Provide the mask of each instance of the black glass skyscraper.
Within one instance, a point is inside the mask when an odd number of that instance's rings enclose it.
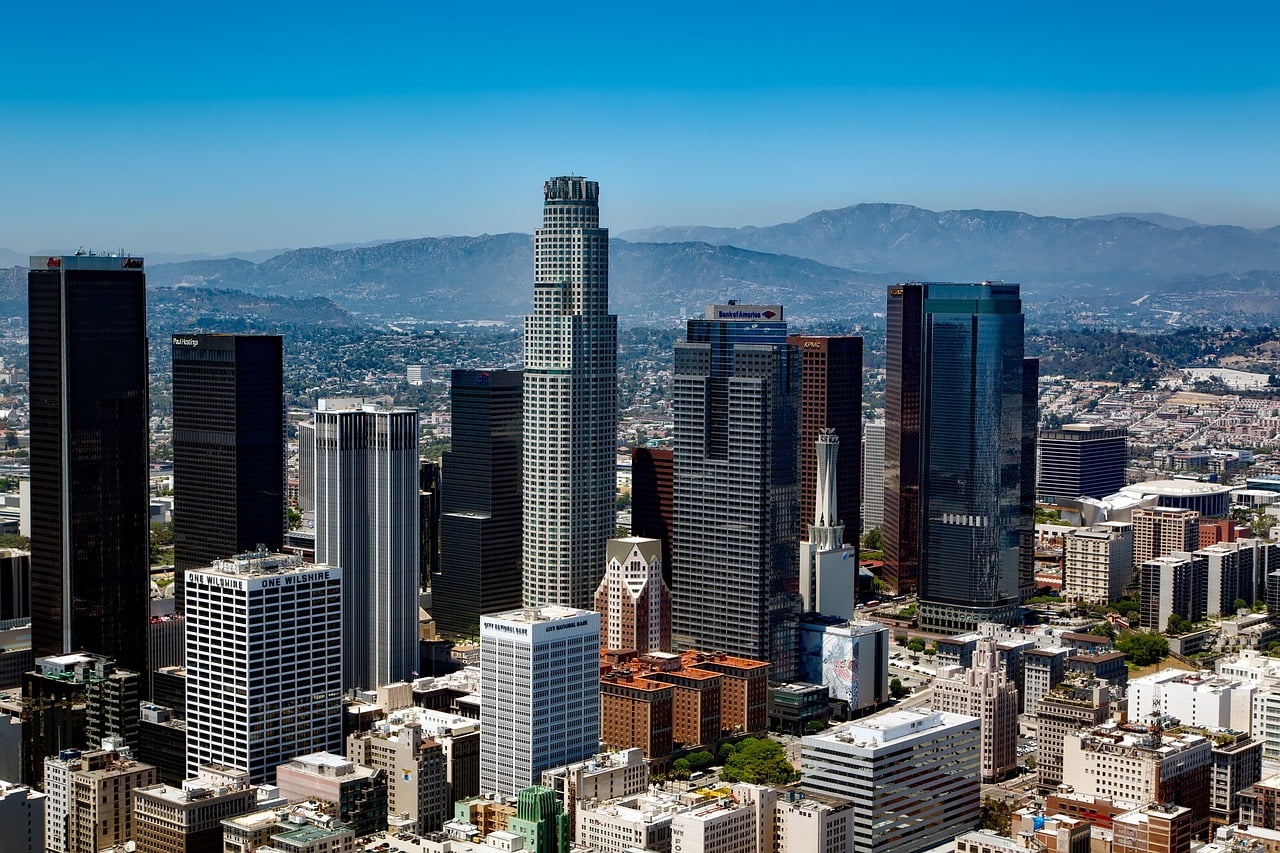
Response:
[[[1021,547],[1031,511],[1035,424],[1035,381],[1026,381],[1036,366],[1024,360],[1024,329],[1018,285],[988,282],[981,284],[908,284],[890,288],[890,317],[897,299],[901,306],[919,305],[918,322],[905,323],[889,340],[888,364],[919,364],[917,385],[906,387],[911,371],[890,371],[889,384],[904,383],[890,396],[919,400],[919,440],[901,449],[901,456],[917,455],[920,477],[916,485],[897,477],[898,489],[919,488],[919,616],[921,627],[942,632],[968,630],[985,621],[1011,623],[1018,617]],[[889,510],[889,477],[886,473],[886,515]]]
[[[518,370],[452,370],[451,399],[452,442],[441,463],[440,571],[432,585],[433,616],[440,631],[456,636],[479,636],[479,615],[513,610],[521,605],[522,492],[521,461],[523,410],[522,373]]]
[[[145,278],[142,259],[114,256],[80,255],[30,258],[29,287],[32,537],[32,638],[35,657],[82,650],[108,655],[124,668],[146,672],[149,607],[148,360],[145,318]]]
[[[175,568],[177,605],[180,610],[184,603],[182,576],[186,570],[209,566],[213,560],[228,558],[264,545],[273,553],[282,547],[284,520],[284,434],[282,340],[278,335],[177,334],[172,337]]]
[[[688,321],[688,340],[676,344],[674,362],[674,534],[673,635],[677,647],[716,650],[772,663],[771,678],[792,679],[797,673],[797,625],[801,607],[798,554],[795,537],[798,490],[797,450],[802,369],[796,346],[788,344],[781,306],[709,305],[705,318]]]

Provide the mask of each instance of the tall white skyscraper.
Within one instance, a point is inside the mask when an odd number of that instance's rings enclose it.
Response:
[[[884,476],[885,424],[882,419],[864,424],[863,432],[864,438],[862,493],[862,532],[866,532],[874,528],[882,526],[884,521]]]
[[[420,545],[418,411],[410,409],[394,409],[350,399],[322,400],[315,414],[315,485],[316,561],[342,569],[344,581],[343,668],[345,689],[369,689],[410,678],[418,668],[418,589]]]
[[[539,783],[543,771],[587,759],[599,751],[600,724],[599,665],[600,615],[594,612],[554,606],[481,616],[480,629],[481,659],[481,792],[514,795],[525,788]]]
[[[857,547],[844,545],[844,526],[840,521],[836,487],[840,441],[834,430],[826,429],[819,434],[812,448],[802,448],[802,452],[816,452],[816,479],[814,517],[805,540],[800,543],[800,588],[804,610],[849,619],[854,619],[859,568]]]
[[[579,176],[553,178],[544,183],[544,226],[535,232],[533,313],[526,316],[524,332],[523,475],[523,601],[526,606],[556,605],[589,609],[605,565],[605,543],[615,532],[617,416],[616,316],[608,313],[608,231],[599,227],[598,183]]]
[[[214,763],[249,771],[251,783],[263,783],[274,777],[274,767],[300,754],[342,750],[342,640],[343,590],[340,570],[324,565],[303,565],[299,556],[262,553],[238,556],[186,574],[187,774],[194,778],[200,765]]]

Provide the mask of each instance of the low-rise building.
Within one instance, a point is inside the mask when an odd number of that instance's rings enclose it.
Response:
[[[248,773],[242,771],[243,780],[239,785],[215,786],[209,780],[199,779],[188,780],[178,787],[162,784],[141,787],[133,790],[135,837],[138,853],[221,853],[223,845],[222,820],[252,811],[257,805],[257,790],[248,785]]]
[[[453,797],[444,745],[431,737],[421,719],[439,712],[415,710],[396,712],[387,720],[377,722],[371,730],[350,735],[347,741],[347,757],[358,764],[385,772],[387,781],[387,811],[391,818],[404,821],[418,833],[437,831],[451,817],[453,800],[477,793],[475,788]],[[476,786],[478,788],[478,728],[472,720],[456,718],[468,733],[458,737],[469,737],[474,743]]]
[[[642,793],[647,789],[650,775],[643,751],[636,747],[615,752],[598,754],[590,760],[544,771],[541,780],[542,786],[553,790],[562,802],[571,822],[576,826],[576,804],[581,801],[608,802]]]
[[[0,825],[3,829],[3,840],[0,847],[13,853],[42,853],[45,849],[45,794],[23,785],[0,781]]]
[[[276,782],[282,796],[291,801],[318,800],[331,803],[337,808],[337,818],[352,828],[356,834],[364,835],[385,829],[387,825],[387,771],[361,766],[344,757],[324,752],[299,757],[277,767]]]
[[[1196,828],[1198,821],[1192,809],[1169,803],[1153,803],[1115,817],[1112,827],[1113,835],[1112,853],[1150,853],[1157,850],[1164,853],[1190,853],[1192,837],[1203,832]]]
[[[134,817],[133,794],[136,789],[156,784],[155,767],[133,760],[123,746],[118,744],[113,748],[81,753],[75,750],[65,750],[59,757],[45,759],[44,766],[46,805],[46,847],[54,853],[96,853],[100,849],[123,843],[134,839]]]
[[[1109,686],[1104,682],[1081,677],[1070,678],[1048,692],[1041,698],[1037,715],[1037,765],[1039,788],[1044,791],[1054,790],[1063,782],[1063,754],[1065,737],[1070,733],[1102,724],[1110,718],[1111,706]]]
[[[984,637],[979,641],[971,667],[937,679],[933,684],[933,707],[939,711],[978,717],[981,721],[981,773],[983,781],[989,783],[1001,781],[1016,773],[1019,701],[1017,688],[999,664],[995,637]]]

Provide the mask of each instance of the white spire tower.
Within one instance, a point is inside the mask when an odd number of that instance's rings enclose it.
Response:
[[[844,526],[839,520],[836,491],[839,438],[832,429],[824,429],[813,443],[817,458],[814,522],[808,526],[808,540],[800,544],[801,590],[804,610],[849,619],[854,618],[859,553],[857,547],[846,547],[843,543]]]

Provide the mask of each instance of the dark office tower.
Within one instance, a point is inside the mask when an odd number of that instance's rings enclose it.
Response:
[[[662,544],[662,563],[664,580],[671,588],[673,567],[672,549],[673,537],[673,450],[666,448],[632,447],[632,479],[631,536],[658,539]]]
[[[1022,430],[1021,463],[1021,525],[1019,563],[1019,580],[1020,604],[1035,595],[1035,529],[1034,524],[1036,497],[1037,447],[1039,427],[1039,358],[1023,358]]]
[[[920,458],[922,346],[923,287],[913,285],[889,287],[886,320],[886,380],[884,446],[884,488],[882,536],[884,559],[882,580],[900,594],[916,593],[920,558]]]
[[[172,375],[174,478],[175,597],[178,610],[184,609],[184,572],[264,547],[274,553],[282,548],[284,521],[284,430],[282,338],[274,335],[176,334],[172,337]]]
[[[433,578],[439,571],[440,537],[440,474],[441,466],[439,461],[423,459],[420,466],[419,488],[421,527],[420,542],[420,589],[425,590],[432,587]]]
[[[15,549],[0,549],[0,621],[4,621],[29,618],[31,613],[30,606],[30,592],[31,578],[29,553]]]
[[[36,658],[84,649],[113,657],[123,668],[146,672],[149,605],[148,359],[145,318],[145,278],[142,259],[114,256],[80,255],[30,258],[29,293],[32,544],[32,641]]]
[[[523,599],[525,606],[558,605],[590,610],[605,567],[606,542],[616,534],[617,354],[617,316],[608,313],[608,230],[599,226],[599,183],[576,176],[550,178],[544,185],[543,226],[535,231],[533,309],[524,323],[523,512]]]
[[[1118,492],[1125,484],[1125,468],[1127,461],[1127,429],[1097,424],[1067,424],[1058,429],[1047,429],[1040,432],[1040,454],[1037,493],[1048,499],[1071,499],[1083,496],[1101,498]]]
[[[781,306],[751,306],[732,304],[708,306],[705,319],[688,321],[687,342],[676,343],[674,366],[674,547],[673,634],[680,649],[723,650],[737,656],[772,662],[771,678],[785,680],[796,676],[797,626],[800,610],[798,551],[795,539],[800,363],[796,348],[788,344]]]
[[[904,353],[914,350],[920,354],[920,550],[918,584],[920,627],[944,633],[973,630],[979,622],[1014,623],[1018,617],[1023,534],[1029,524],[1029,476],[1024,470],[1024,447],[1029,447],[1031,418],[1023,416],[1028,405],[1034,405],[1034,383],[1025,381],[1027,367],[1023,355],[1023,320],[1018,285],[988,282],[981,284],[911,284],[890,288],[891,318],[895,299],[917,301],[921,307],[921,337],[913,340],[903,335],[893,342]]]
[[[441,504],[441,570],[433,586],[433,612],[438,630],[453,636],[478,637],[480,616],[521,607],[521,561],[522,505],[521,462],[523,411],[522,375],[521,371],[455,369],[451,378],[452,442],[442,461]]]
[[[805,451],[799,453],[799,514],[797,523],[798,539],[807,539],[809,525],[813,524],[817,475],[817,456],[811,450],[823,430],[833,430],[839,439],[840,455],[837,468],[836,503],[842,518],[825,520],[829,524],[843,523],[854,536],[861,530],[861,502],[860,479],[862,468],[862,338],[853,336],[829,337],[790,335],[787,342],[799,348],[802,366],[802,388],[800,414],[800,447]]]

